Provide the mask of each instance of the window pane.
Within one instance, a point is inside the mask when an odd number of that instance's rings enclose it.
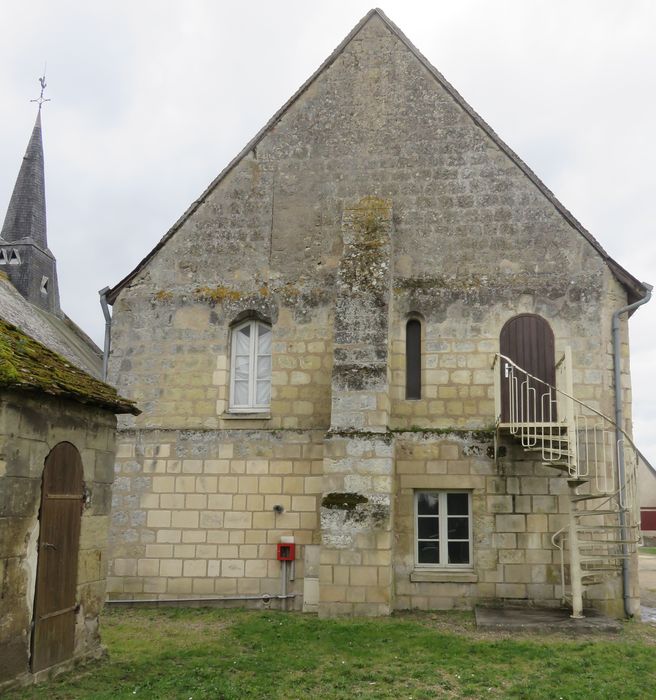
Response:
[[[469,509],[469,495],[466,493],[447,493],[447,509],[449,515],[468,515]]]
[[[438,494],[428,493],[420,493],[418,497],[418,515],[439,515]]]
[[[264,379],[269,380],[271,376],[271,355],[267,356],[259,356],[257,362],[257,379]]]
[[[421,325],[419,321],[414,319],[409,321],[406,326],[406,399],[421,399]]]
[[[234,401],[235,405],[244,406],[248,405],[248,381],[234,381]]]
[[[272,338],[271,329],[263,324],[258,324],[258,354],[271,354],[271,340]]]
[[[259,406],[270,405],[270,382],[268,379],[263,381],[257,381],[256,386],[256,404]]]
[[[469,542],[448,542],[448,564],[469,564]]]
[[[418,563],[423,564],[439,564],[439,542],[418,542]]]
[[[449,516],[447,525],[448,527],[448,539],[468,539],[469,533],[468,523],[469,523],[468,518],[458,517],[454,518]]]
[[[428,518],[423,517],[418,519],[418,539],[439,539],[439,518],[430,517]]]
[[[243,355],[250,355],[250,326],[245,326],[239,330],[236,335],[236,354]]]
[[[235,381],[248,381],[249,371],[249,360],[248,356],[239,355],[235,357]]]

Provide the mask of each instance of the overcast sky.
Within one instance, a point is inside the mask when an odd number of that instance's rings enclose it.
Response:
[[[37,81],[47,60],[47,103],[43,115],[49,245],[57,259],[63,309],[101,345],[103,324],[97,290],[117,283],[146,255],[196,197],[333,50],[372,5],[358,0],[306,1],[114,0],[0,1],[0,220],[4,215],[36,114]],[[381,8],[504,140],[509,144],[618,262],[643,281],[656,283],[656,141],[653,122],[656,111],[656,3],[651,0],[451,0],[423,2],[387,0]],[[639,445],[656,465],[656,371],[653,348],[656,337],[656,299],[631,317],[635,429]]]

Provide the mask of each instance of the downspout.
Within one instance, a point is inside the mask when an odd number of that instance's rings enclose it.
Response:
[[[625,313],[629,313],[650,300],[653,286],[643,283],[646,290],[645,296],[641,299],[614,312],[612,320],[613,367],[614,371],[616,440],[616,445],[622,445],[624,440],[622,432],[623,420],[623,409],[621,375],[621,350],[620,327],[620,316]],[[622,584],[625,617],[632,617],[633,613],[629,610],[629,579],[627,534],[625,513],[620,504],[619,519],[622,544]],[[618,485],[621,493],[626,489],[625,478],[625,461],[623,449],[618,449]]]
[[[103,350],[103,370],[102,377],[103,381],[107,381],[108,369],[108,363],[111,344],[111,317],[108,306],[107,299],[107,293],[111,290],[108,286],[99,291],[100,302],[105,320],[104,349]]]

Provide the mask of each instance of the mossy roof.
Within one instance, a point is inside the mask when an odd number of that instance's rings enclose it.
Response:
[[[115,413],[129,413],[136,415],[141,413],[133,402],[120,396],[114,388],[96,379],[21,331],[16,327],[0,319],[0,387],[15,390],[43,393],[105,408]]]

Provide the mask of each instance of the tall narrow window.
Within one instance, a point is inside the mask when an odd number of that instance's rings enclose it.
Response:
[[[421,399],[421,324],[419,320],[415,319],[411,319],[407,322],[406,329],[406,399]]]
[[[232,335],[230,406],[231,410],[243,412],[265,410],[270,408],[271,380],[271,326],[256,320],[249,320],[233,328]]]

